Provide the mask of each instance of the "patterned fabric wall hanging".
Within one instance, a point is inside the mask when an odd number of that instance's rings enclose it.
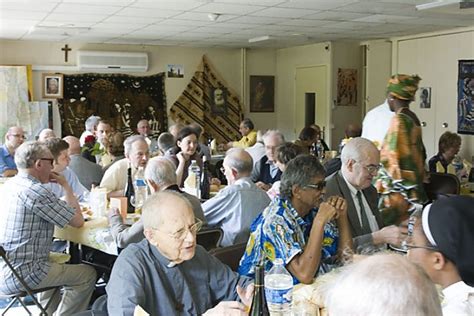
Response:
[[[170,117],[176,122],[180,122],[186,124],[196,122],[203,126],[205,137],[212,137],[219,143],[226,142],[242,138],[239,132],[239,124],[243,117],[241,104],[239,96],[229,88],[226,87],[226,83],[213,68],[204,55],[203,59],[191,80],[182,94],[172,106],[170,110]]]
[[[458,83],[458,129],[458,133],[463,134],[474,134],[474,60],[459,60]]]
[[[84,121],[91,115],[97,115],[110,122],[115,129],[123,133],[125,137],[136,134],[136,126],[139,120],[148,119],[154,137],[158,137],[159,133],[167,130],[167,124],[166,101],[164,83],[165,74],[161,73],[150,76],[133,76],[121,74],[114,75],[89,73],[77,75],[64,75],[64,96],[59,105],[62,124],[63,136],[72,135],[79,137],[84,130]]]

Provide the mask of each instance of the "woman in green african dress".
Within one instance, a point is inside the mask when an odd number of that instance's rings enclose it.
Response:
[[[422,139],[421,124],[416,114],[409,109],[409,105],[414,99],[421,78],[416,75],[412,76],[402,74],[398,74],[391,77],[387,87],[387,99],[391,110],[396,114],[392,119],[381,149],[381,162],[383,166],[376,180],[377,189],[382,195],[380,208],[381,206],[385,224],[398,223],[408,217],[409,201],[423,204],[427,199],[424,187],[426,151]]]

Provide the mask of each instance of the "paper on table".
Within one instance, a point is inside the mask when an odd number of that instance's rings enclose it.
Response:
[[[135,308],[134,312],[134,316],[149,316],[149,315],[141,306],[137,305]]]

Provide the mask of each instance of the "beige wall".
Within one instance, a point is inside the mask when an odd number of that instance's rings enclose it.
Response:
[[[333,57],[332,64],[332,79],[331,83],[332,95],[332,116],[331,120],[332,124],[331,135],[332,135],[330,147],[333,149],[337,150],[339,144],[345,135],[344,131],[347,125],[353,123],[358,124],[362,124],[362,82],[363,78],[362,71],[362,48],[359,43],[332,43],[332,53]],[[357,85],[358,90],[357,105],[355,106],[334,106],[337,93],[337,76],[338,68],[347,69],[357,69],[358,78]]]
[[[367,47],[366,52],[367,56],[366,79],[367,87],[366,85],[365,108],[365,113],[384,102],[386,98],[386,87],[388,78],[392,75],[391,66],[391,62],[392,42],[385,40],[381,41],[373,41],[364,43]]]
[[[294,140],[299,132],[294,130],[295,114],[295,78],[296,68],[303,66],[330,65],[331,61],[331,51],[324,48],[330,43],[321,43],[311,45],[280,49],[277,52],[277,75],[276,92],[277,114],[277,126],[284,134],[287,140]]]

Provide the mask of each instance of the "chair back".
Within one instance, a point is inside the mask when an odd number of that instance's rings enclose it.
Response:
[[[205,228],[203,229],[197,233],[196,240],[197,238],[197,244],[201,245],[202,246],[208,251],[210,250],[218,247],[223,237],[223,233],[222,229],[218,228]]]
[[[459,180],[455,175],[447,173],[430,173],[430,182],[425,185],[425,190],[430,200],[436,200],[441,195],[448,195],[452,194],[457,195],[460,193],[460,184]]]
[[[220,248],[213,249],[209,253],[217,258],[223,263],[229,266],[233,271],[237,271],[241,257],[242,257],[246,248],[246,243],[242,243],[234,245]]]

